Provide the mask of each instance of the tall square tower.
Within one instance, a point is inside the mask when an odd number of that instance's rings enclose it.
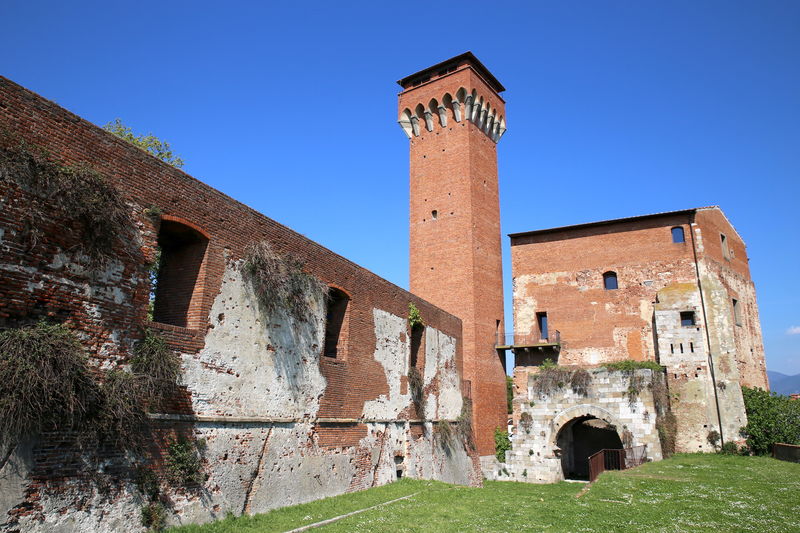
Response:
[[[464,379],[470,380],[473,403],[473,422],[479,455],[494,454],[493,430],[505,427],[507,417],[504,362],[495,348],[497,337],[503,334],[503,293],[497,157],[496,146],[506,129],[504,103],[499,94],[505,89],[472,53],[468,52],[403,78],[398,82],[403,89],[399,96],[399,122],[410,141],[410,291],[462,319],[463,326]]]

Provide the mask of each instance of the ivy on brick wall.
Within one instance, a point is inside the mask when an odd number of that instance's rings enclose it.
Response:
[[[30,250],[49,238],[44,229],[49,220],[58,219],[64,228],[77,230],[78,249],[88,257],[91,266],[96,267],[119,254],[134,239],[122,238],[133,231],[128,208],[118,190],[101,174],[86,166],[64,166],[51,160],[46,152],[0,131],[0,180],[18,186],[31,200],[25,211],[23,223],[23,237]]]

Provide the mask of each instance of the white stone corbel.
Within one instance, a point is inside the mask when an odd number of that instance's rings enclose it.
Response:
[[[410,120],[408,119],[402,119],[397,121],[403,131],[407,136],[410,139],[412,136],[412,124]]]
[[[427,131],[433,131],[434,126],[433,121],[432,113],[428,110],[427,110],[425,111],[424,112],[424,118],[426,126]]]
[[[461,122],[462,117],[461,114],[461,105],[459,101],[457,100],[453,100],[452,105],[453,110],[454,114],[454,118],[457,123]]]
[[[411,120],[412,130],[414,136],[419,136],[420,134],[419,121],[418,117],[414,116],[412,116],[410,120]]]
[[[440,104],[437,109],[438,109],[439,119],[442,126],[445,127],[447,126],[447,117],[446,108],[445,106]]]
[[[480,114],[480,116],[478,126],[482,130],[484,126],[485,125],[488,112],[488,107],[487,109],[483,109]]]
[[[470,121],[472,120],[473,104],[473,96],[469,94],[466,98],[465,103],[465,118]]]

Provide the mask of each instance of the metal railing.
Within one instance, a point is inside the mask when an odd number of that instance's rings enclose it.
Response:
[[[641,465],[647,461],[646,446],[642,445],[624,449],[603,449],[588,457],[589,467],[589,482],[595,481],[600,474],[607,470],[622,470]]]
[[[496,340],[496,346],[525,346],[548,345],[548,344],[559,345],[561,341],[560,336],[560,331],[556,330],[549,333],[547,337],[543,337],[538,333],[525,334],[517,333],[498,334]]]

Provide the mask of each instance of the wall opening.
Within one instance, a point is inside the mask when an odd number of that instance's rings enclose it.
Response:
[[[612,271],[608,271],[603,274],[604,289],[609,290],[613,290],[618,289],[617,274]]]
[[[325,344],[322,355],[333,358],[342,358],[346,355],[347,335],[347,312],[349,305],[349,296],[343,291],[337,288],[331,287],[329,293],[327,305],[325,332]]]
[[[742,326],[742,320],[741,305],[737,299],[732,299],[732,304],[735,324],[738,326]]]
[[[671,229],[672,239],[672,243],[685,243],[685,236],[683,227],[678,226]]]
[[[561,452],[561,460],[562,468],[565,479],[589,480],[589,456],[603,449],[622,449],[623,445],[615,427],[605,421],[592,416],[585,416],[573,419],[562,426],[557,437],[557,445]]]
[[[730,260],[731,256],[730,255],[730,251],[728,245],[727,238],[724,234],[720,234],[721,242],[722,254],[724,258]]]
[[[204,263],[208,242],[208,238],[194,228],[173,220],[162,220],[158,236],[158,243],[160,254],[158,269],[154,282],[153,321],[183,327],[195,329],[202,328],[206,320],[202,312],[202,280],[204,273]]]
[[[540,339],[545,339],[545,340],[549,338],[548,331],[548,318],[546,312],[537,312],[536,314],[537,322],[540,334]]]
[[[411,329],[410,340],[410,368],[417,367],[419,359],[419,354],[423,351],[423,346],[425,327],[423,326],[418,326]]]
[[[695,326],[696,324],[695,314],[694,311],[684,311],[680,313],[680,318],[681,326]]]

